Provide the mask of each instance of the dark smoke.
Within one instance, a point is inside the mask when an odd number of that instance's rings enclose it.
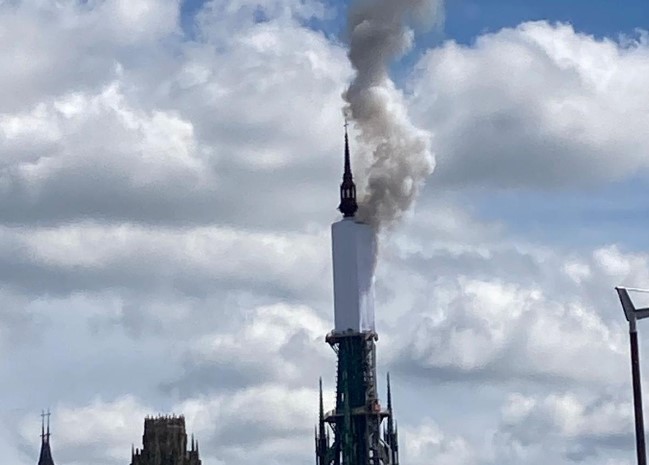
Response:
[[[411,207],[423,182],[433,171],[435,164],[430,146],[431,134],[414,126],[409,119],[403,95],[391,79],[388,71],[390,63],[412,47],[415,32],[408,26],[415,18],[426,18],[431,25],[440,24],[442,20],[443,0],[355,0],[351,6],[348,20],[350,43],[349,58],[357,74],[343,96],[347,103],[345,110],[347,116],[357,124],[362,142],[373,151],[367,178],[366,196],[361,202],[359,218],[379,228],[393,224]]]

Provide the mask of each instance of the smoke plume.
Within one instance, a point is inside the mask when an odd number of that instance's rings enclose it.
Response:
[[[414,32],[408,25],[416,18],[429,18],[432,23],[440,23],[443,0],[355,0],[351,6],[348,21],[350,43],[349,58],[357,74],[343,96],[347,104],[345,110],[347,117],[356,123],[362,143],[373,151],[367,175],[367,189],[365,198],[360,202],[359,218],[379,228],[393,224],[411,207],[425,178],[431,174],[435,165],[434,158],[430,148],[431,134],[414,126],[409,119],[403,95],[389,76],[389,64],[413,46]]]

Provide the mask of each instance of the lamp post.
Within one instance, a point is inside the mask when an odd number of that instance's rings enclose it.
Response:
[[[649,317],[649,308],[644,308],[636,309],[631,300],[628,294],[628,288],[616,287],[617,292],[629,326],[632,378],[635,422],[636,448],[638,465],[646,465],[646,450],[644,428],[641,386],[637,330],[636,325],[637,320]]]

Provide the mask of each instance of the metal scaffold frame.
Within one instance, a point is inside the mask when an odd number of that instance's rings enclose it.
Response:
[[[376,361],[376,345],[377,335],[373,332],[330,333],[326,339],[338,357],[336,388],[336,409],[324,414],[321,390],[320,405],[320,424],[316,431],[316,465],[398,465],[397,433],[392,416],[390,389],[388,380],[388,410],[381,409],[377,392]],[[329,430],[333,432],[333,443],[330,444]],[[386,418],[388,422],[382,431],[381,426]]]

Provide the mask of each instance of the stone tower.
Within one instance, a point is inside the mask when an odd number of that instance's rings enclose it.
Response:
[[[183,416],[161,416],[155,417],[146,417],[144,423],[143,449],[132,449],[131,465],[201,465],[199,454],[198,443],[192,436],[188,451],[187,436],[185,426],[185,420]]]

